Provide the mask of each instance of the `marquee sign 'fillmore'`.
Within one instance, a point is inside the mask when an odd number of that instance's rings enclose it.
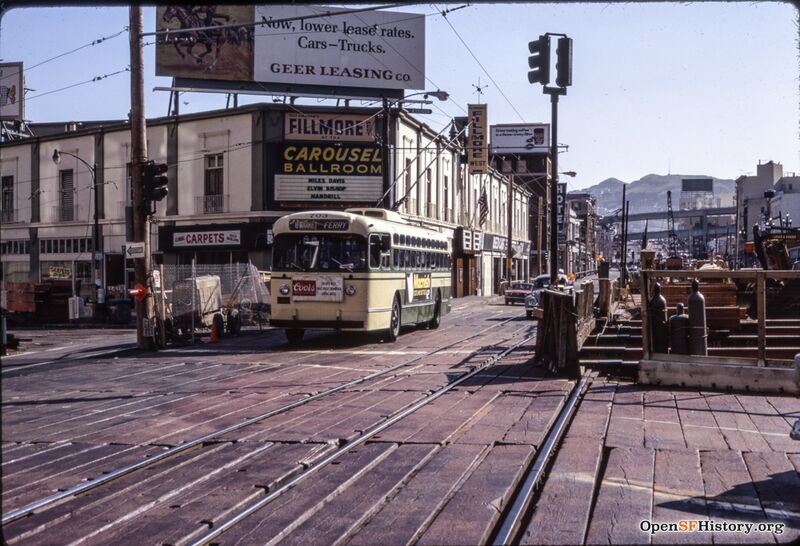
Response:
[[[286,112],[285,117],[285,140],[313,140],[336,141],[375,142],[375,131],[374,116],[346,114],[332,114],[300,113]]]
[[[279,163],[275,177],[275,201],[352,203],[367,202],[374,203],[382,196],[382,166],[380,148],[374,145],[343,144],[339,145],[313,144],[283,144],[278,146]]]
[[[156,75],[204,79],[402,90],[425,88],[425,15],[390,11],[362,11],[355,13],[345,9],[306,5],[235,6],[231,5],[175,5],[157,7],[157,30],[191,30],[160,35],[157,46]],[[254,21],[264,21],[264,25],[251,26]]]
[[[468,168],[470,174],[484,174],[488,172],[488,160],[486,136],[488,123],[487,116],[487,104],[481,104],[473,105],[471,103],[468,107],[468,118],[470,125],[467,147],[468,159]]]

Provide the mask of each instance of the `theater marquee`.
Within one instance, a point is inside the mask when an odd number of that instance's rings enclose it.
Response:
[[[279,163],[275,177],[274,199],[282,202],[375,203],[382,195],[382,164],[380,148],[374,145],[340,144],[336,145],[319,143],[309,144],[282,144],[278,146]]]
[[[299,140],[349,142],[375,142],[375,129],[374,116],[346,114],[288,113],[285,116],[285,140]]]

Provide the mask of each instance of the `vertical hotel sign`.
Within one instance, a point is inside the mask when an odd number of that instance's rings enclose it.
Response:
[[[566,197],[567,183],[558,183],[557,188],[557,225],[558,229],[557,234],[557,238],[558,244],[566,244],[567,240],[566,233],[566,226],[568,222],[568,218],[566,208]]]
[[[487,131],[488,127],[487,118],[487,104],[468,105],[469,131],[469,135],[467,149],[469,174],[484,174],[488,172],[488,152]]]

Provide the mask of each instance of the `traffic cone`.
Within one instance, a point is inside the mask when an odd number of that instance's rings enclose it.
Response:
[[[212,322],[210,338],[210,343],[217,343],[218,339],[218,334],[216,326],[216,324]]]

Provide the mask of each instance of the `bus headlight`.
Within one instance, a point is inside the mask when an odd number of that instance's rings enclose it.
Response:
[[[348,285],[345,291],[348,296],[354,296],[356,293],[356,289],[354,285]]]
[[[284,284],[279,287],[279,292],[283,295],[288,295],[290,291],[290,289],[289,285],[285,284]]]

